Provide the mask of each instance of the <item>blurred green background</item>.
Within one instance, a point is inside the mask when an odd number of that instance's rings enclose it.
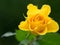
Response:
[[[0,0],[0,36],[3,34],[10,31],[13,32],[15,32],[16,29],[18,29],[18,25],[20,22],[20,21],[24,20],[23,14],[26,15],[27,10],[27,6],[30,2],[31,3],[38,6],[40,8],[43,4],[47,4],[50,5],[52,10],[50,16],[59,23],[60,26],[60,0]],[[18,45],[18,42],[15,38],[15,36],[10,36],[12,37],[2,38],[0,37],[0,45]],[[59,34],[59,31],[58,32]]]

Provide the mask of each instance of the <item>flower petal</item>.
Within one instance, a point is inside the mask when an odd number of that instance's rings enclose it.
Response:
[[[31,31],[33,34],[38,35],[45,35],[47,32],[47,28],[43,29],[45,30],[37,30]]]
[[[18,28],[25,31],[29,31],[29,26],[27,22],[28,21],[24,21],[20,22],[20,24],[18,26]]]
[[[38,7],[32,4],[29,4],[27,7],[28,11],[27,12],[27,16],[29,17],[35,15],[39,12],[39,9],[37,8]]]
[[[51,11],[51,7],[48,5],[43,5],[41,9],[40,10],[40,14],[43,15],[48,16],[49,15]]]
[[[45,28],[45,29],[37,32],[37,34],[41,35],[45,35],[47,32],[47,28]]]
[[[48,32],[57,32],[59,30],[59,26],[56,21],[52,20],[50,23],[50,24],[47,25]]]
[[[33,5],[34,4],[29,4],[27,7],[27,9],[32,10],[33,8],[33,10],[37,9],[37,6]]]

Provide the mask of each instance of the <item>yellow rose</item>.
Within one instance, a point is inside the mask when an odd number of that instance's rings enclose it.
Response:
[[[59,26],[58,23],[51,18],[50,19],[49,15],[51,11],[51,7],[50,6],[45,4],[46,5],[43,5],[41,9],[38,9],[37,6],[33,5],[34,4],[29,4],[27,7],[28,11],[27,12],[27,16],[25,21],[20,22],[19,26],[18,24],[19,29],[26,31],[31,31],[33,33],[40,35],[45,35],[46,33],[53,32],[57,32],[59,30]]]

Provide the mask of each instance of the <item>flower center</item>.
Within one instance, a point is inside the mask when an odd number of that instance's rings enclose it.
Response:
[[[34,22],[39,21],[41,21],[45,18],[44,17],[39,15],[40,14],[38,14],[34,16],[33,20]]]
[[[35,29],[37,28],[35,27],[40,27],[37,29],[40,29],[40,31],[43,30],[44,29],[49,21],[48,19],[41,15],[37,14],[35,15],[33,15],[33,16],[28,19],[30,20],[28,20],[30,25],[30,29],[34,30]],[[43,28],[43,29],[42,29],[42,28]]]

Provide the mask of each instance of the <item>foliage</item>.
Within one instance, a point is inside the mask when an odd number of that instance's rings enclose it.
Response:
[[[25,32],[26,31],[16,30],[16,38],[20,42],[25,44],[26,43],[28,45],[29,41],[31,44],[34,44],[34,45],[38,43],[39,45],[59,45],[60,44],[60,35],[58,33],[48,33],[48,34],[42,36],[38,36],[38,37],[32,34],[30,32]],[[26,42],[26,41],[28,41]],[[37,37],[37,38],[36,37]],[[25,43],[24,42],[25,42]]]
[[[19,41],[23,41],[24,39],[28,39],[30,41],[36,36],[32,34],[30,34],[30,32],[23,31],[21,30],[17,30],[16,33],[16,39]]]

